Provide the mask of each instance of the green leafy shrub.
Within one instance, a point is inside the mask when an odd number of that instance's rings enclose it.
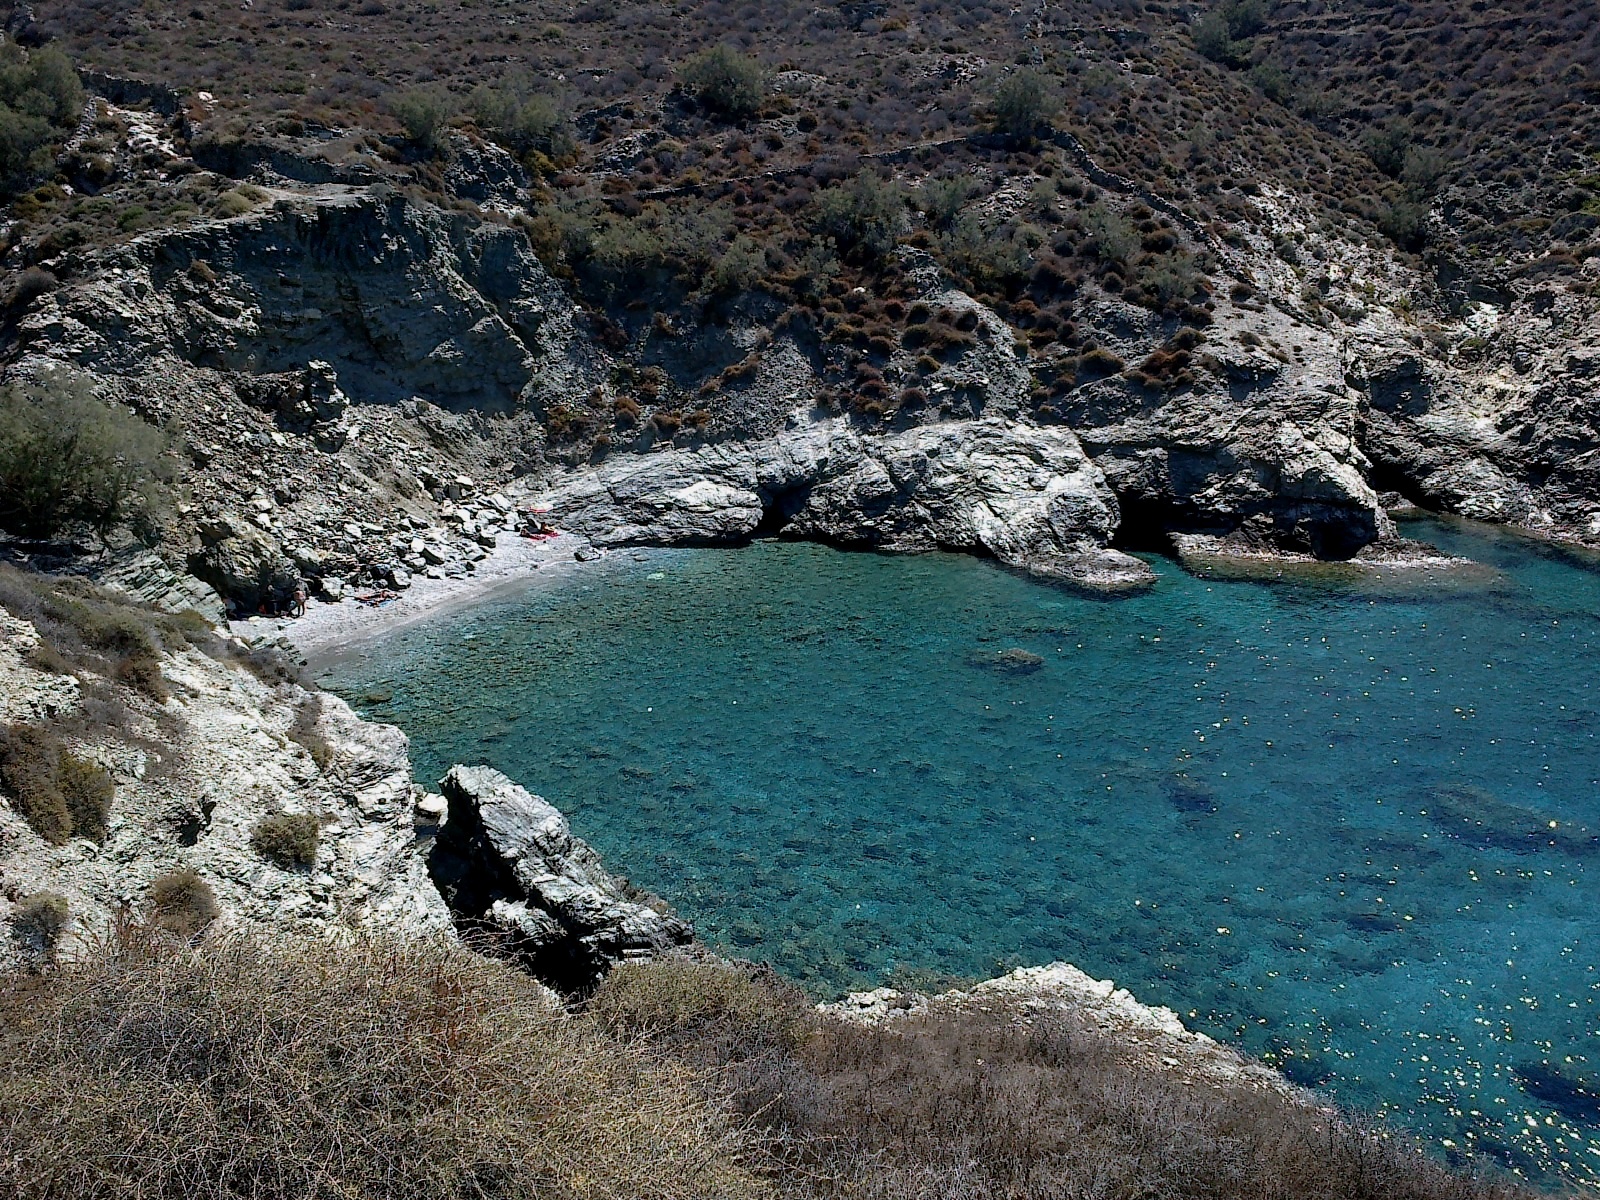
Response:
[[[916,204],[930,226],[936,229],[945,229],[951,226],[966,206],[981,190],[979,183],[969,175],[959,175],[952,177],[934,177],[925,180],[917,190]]]
[[[14,1200],[135,1200],[163,1197],[227,1200],[752,1200],[773,1195],[741,1162],[749,1142],[738,1123],[708,1099],[690,1070],[641,1047],[620,1044],[589,1021],[565,1014],[533,980],[449,942],[373,936],[318,940],[211,938],[193,947],[126,926],[112,943],[41,977],[0,976],[0,1193]]]
[[[0,529],[29,538],[49,538],[81,526],[104,538],[121,527],[147,532],[164,504],[166,486],[173,478],[168,436],[124,409],[95,398],[85,380],[54,374],[37,381],[0,387]]]
[[[1376,166],[1385,174],[1398,179],[1404,170],[1408,154],[1412,145],[1414,134],[1409,124],[1402,120],[1393,120],[1375,129],[1369,130],[1363,138],[1363,147]]]
[[[765,75],[758,61],[724,44],[715,46],[690,57],[677,72],[681,84],[712,112],[733,119],[752,118],[759,110],[766,91]]]
[[[551,160],[565,160],[575,152],[576,143],[568,114],[557,99],[547,94],[530,91],[527,85],[506,84],[499,86],[479,85],[469,97],[468,105],[477,123],[498,142],[519,156],[539,153]]]
[[[967,280],[979,294],[1002,290],[1020,281],[1030,266],[1032,245],[1038,241],[1037,232],[1009,226],[997,229],[988,228],[975,212],[960,215],[940,243],[940,251],[948,266]]]
[[[19,723],[0,727],[0,783],[18,812],[41,837],[55,845],[64,845],[74,835],[99,842],[105,839],[115,788],[110,776],[98,766],[67,751],[59,738],[47,728]]]
[[[1139,249],[1140,241],[1138,233],[1130,221],[1120,213],[1101,204],[1094,204],[1087,210],[1084,220],[1084,227],[1088,237],[1087,249],[1104,262],[1114,264],[1126,264]]]
[[[708,289],[714,294],[730,295],[750,289],[760,282],[766,274],[767,261],[764,249],[749,236],[740,234],[716,261],[707,280]]]
[[[85,94],[70,59],[51,46],[29,52],[9,42],[0,46],[0,199],[7,199],[33,182],[51,167],[51,147],[65,138],[74,128],[85,103]]]
[[[213,889],[195,870],[184,868],[161,875],[152,882],[148,890],[148,896],[151,924],[157,928],[184,938],[192,937],[201,932],[216,919],[221,912]]]
[[[820,193],[814,204],[813,225],[818,232],[831,238],[845,256],[860,261],[874,261],[887,255],[894,247],[905,222],[905,195],[896,183],[882,181],[873,171],[862,171],[846,183],[831,187]]]
[[[1060,106],[1045,76],[1029,68],[1022,68],[1005,76],[997,87],[993,101],[993,120],[995,131],[1014,138],[1031,137],[1048,129]]]
[[[261,819],[252,829],[251,844],[262,857],[284,869],[308,868],[314,865],[320,837],[320,822],[315,816],[308,814],[276,814]]]
[[[405,90],[389,97],[387,103],[390,114],[399,122],[407,140],[425,153],[431,153],[437,149],[444,133],[457,111],[456,102],[444,88],[436,86],[425,86]]]
[[[267,198],[267,193],[252,185],[245,184],[220,194],[212,206],[212,210],[217,217],[228,218],[242,216],[254,210]]]

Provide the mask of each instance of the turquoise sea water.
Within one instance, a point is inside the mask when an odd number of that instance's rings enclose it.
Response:
[[[411,734],[421,779],[432,781],[453,761],[490,763],[554,801],[615,868],[670,899],[705,937],[828,992],[935,974],[982,977],[1016,966],[1066,959],[1278,1064],[1294,1079],[1415,1129],[1445,1153],[1471,1146],[1535,1177],[1600,1182],[1600,920],[1594,892],[1600,858],[1600,575],[1508,535],[1424,521],[1407,531],[1494,568],[1469,577],[1374,589],[1345,582],[1233,582],[1193,575],[1160,558],[1153,592],[1119,601],[1085,598],[962,556],[885,557],[770,541],[742,549],[627,552],[368,646],[327,667],[326,683]],[[1032,671],[997,657],[1013,648],[1043,659]]]

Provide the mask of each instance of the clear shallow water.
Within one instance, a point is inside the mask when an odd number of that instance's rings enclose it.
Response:
[[[489,762],[560,805],[614,868],[668,897],[708,938],[831,993],[925,972],[971,977],[1062,958],[1167,1006],[1357,1108],[1385,1110],[1444,1149],[1474,1146],[1535,1177],[1600,1181],[1600,917],[1594,901],[1600,827],[1600,576],[1512,537],[1427,522],[1408,531],[1498,569],[1491,578],[1374,593],[1345,584],[1222,582],[1153,559],[1161,581],[1151,594],[1115,602],[1081,598],[962,556],[882,557],[796,544],[614,555],[567,578],[406,630],[328,667],[326,683],[411,735],[421,779],[433,781],[452,761]],[[1017,647],[1044,659],[1028,674],[999,668],[995,655]]]

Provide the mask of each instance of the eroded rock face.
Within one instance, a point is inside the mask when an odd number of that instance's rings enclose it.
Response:
[[[504,939],[504,946],[540,979],[564,991],[581,991],[596,984],[616,960],[654,957],[693,940],[692,928],[668,912],[660,901],[643,894],[605,870],[596,851],[571,833],[567,820],[556,808],[491,768],[455,765],[440,783],[449,813],[429,859],[430,872],[460,925],[467,929],[487,930]]]
[[[1349,344],[1346,367],[1349,381],[1364,397],[1363,440],[1369,454],[1388,479],[1414,499],[1475,519],[1516,524],[1564,539],[1600,542],[1600,416],[1595,403],[1600,388],[1600,316],[1591,299],[1564,293],[1534,294],[1527,305],[1506,310],[1481,304],[1473,315],[1477,334],[1463,340],[1452,362],[1399,342],[1376,317],[1362,326]]]
[[[1323,559],[1348,559],[1370,544],[1393,535],[1393,527],[1367,477],[1371,465],[1359,446],[1359,395],[1345,386],[1338,338],[1331,331],[1298,322],[1275,310],[1256,312],[1224,307],[1199,350],[1208,364],[1190,388],[1156,393],[1115,378],[1088,385],[1062,401],[1059,409],[1121,500],[1128,518],[1150,530],[1222,534],[1264,552],[1308,553]]]
[[[841,419],[799,424],[774,438],[616,460],[563,481],[542,498],[560,524],[601,544],[727,544],[750,537],[761,525],[843,545],[902,551],[945,549],[981,552],[1034,574],[1110,591],[1142,586],[1153,578],[1145,564],[1108,546],[1119,520],[1116,499],[1069,429],[1023,425],[999,417],[919,426],[886,435],[864,435]]]
[[[111,681],[49,673],[33,664],[39,636],[32,624],[0,610],[0,721],[39,723],[61,735],[73,752],[105,768],[115,783],[107,835],[100,845],[79,837],[62,846],[50,845],[0,794],[0,966],[18,949],[5,931],[16,905],[41,892],[65,898],[75,936],[97,937],[120,907],[143,913],[151,880],[174,869],[195,869],[215,891],[223,925],[311,933],[349,925],[420,930],[447,930],[451,918],[427,874],[415,827],[413,786],[407,739],[396,727],[363,721],[338,699],[288,682],[273,683],[194,649],[163,654],[160,669],[172,696],[162,704]],[[285,867],[265,857],[251,842],[259,821],[273,814],[305,814],[317,818],[320,833],[311,866]],[[121,712],[109,720],[108,695]]]

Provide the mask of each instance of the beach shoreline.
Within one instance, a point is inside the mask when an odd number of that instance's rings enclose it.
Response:
[[[497,593],[523,587],[538,579],[554,581],[581,565],[574,553],[589,544],[585,538],[567,533],[543,542],[503,533],[495,549],[471,573],[437,579],[419,576],[408,589],[381,604],[364,604],[350,595],[337,602],[311,600],[302,618],[254,616],[229,622],[230,632],[248,641],[281,637],[294,647],[314,670],[356,647],[456,609],[482,602]]]

